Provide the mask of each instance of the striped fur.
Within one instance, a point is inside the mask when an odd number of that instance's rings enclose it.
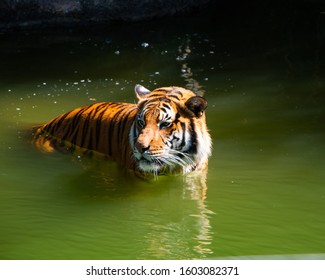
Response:
[[[178,87],[166,87],[150,91],[137,84],[135,89],[139,104],[103,102],[81,107],[61,115],[36,129],[34,136],[34,144],[41,149],[49,152],[56,149],[73,151],[77,148],[85,153],[97,153],[111,157],[125,167],[145,174],[149,173],[157,175],[163,173],[185,173],[195,170],[200,170],[206,168],[211,149],[211,140],[206,125],[204,109],[205,111],[207,104],[204,98],[197,96],[191,91]]]

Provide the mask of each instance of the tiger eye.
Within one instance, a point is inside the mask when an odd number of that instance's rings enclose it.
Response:
[[[172,124],[172,122],[161,122],[159,125],[160,129],[166,128],[171,126]]]

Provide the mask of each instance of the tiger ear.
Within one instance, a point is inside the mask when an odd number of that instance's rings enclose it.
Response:
[[[139,100],[144,99],[150,92],[151,94],[151,91],[141,85],[137,84],[135,87],[135,91],[136,95]]]
[[[202,98],[204,97],[196,96],[194,96],[190,98],[185,102],[185,106],[197,116],[195,117],[201,117],[203,114],[208,105],[206,99]]]

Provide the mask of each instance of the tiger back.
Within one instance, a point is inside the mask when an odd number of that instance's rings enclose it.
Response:
[[[47,152],[52,152],[56,150],[64,150],[71,151],[80,150],[85,154],[97,154],[111,157],[127,169],[145,174],[186,173],[196,170],[201,170],[206,168],[211,151],[211,139],[206,126],[205,111],[208,102],[202,97],[196,96],[193,92],[180,87],[169,87],[159,88],[151,91],[137,84],[135,91],[138,100],[138,104],[103,102],[81,107],[61,115],[45,124],[35,128],[33,143],[40,149]]]

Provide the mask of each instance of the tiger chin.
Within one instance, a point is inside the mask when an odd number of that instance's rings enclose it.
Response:
[[[207,128],[205,113],[207,102],[203,97],[195,95],[192,91],[179,87],[162,87],[151,91],[140,85],[135,85],[135,93],[138,100],[137,104],[118,102],[101,102],[81,107],[61,115],[50,121],[34,128],[33,143],[43,151],[50,152],[57,150],[74,152],[77,148],[85,154],[98,154],[111,157],[124,167],[142,175],[185,174],[197,170],[206,170],[208,159],[211,154],[211,138]]]

